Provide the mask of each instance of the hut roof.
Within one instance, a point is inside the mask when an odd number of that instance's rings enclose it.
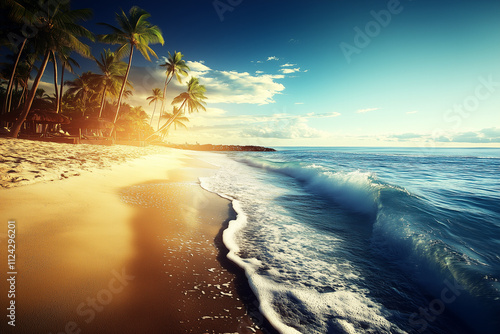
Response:
[[[61,114],[46,111],[38,110],[31,110],[26,119],[29,121],[33,121],[37,123],[64,124],[68,124],[71,122],[70,121],[68,117]]]

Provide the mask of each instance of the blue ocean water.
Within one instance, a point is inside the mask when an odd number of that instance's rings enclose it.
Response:
[[[215,175],[200,180],[203,188],[231,199],[238,216],[224,232],[223,239],[230,252],[227,257],[245,269],[250,284],[260,302],[260,310],[281,333],[500,333],[500,149],[336,148],[282,148],[275,152],[239,152],[206,156],[204,160],[220,167]]]

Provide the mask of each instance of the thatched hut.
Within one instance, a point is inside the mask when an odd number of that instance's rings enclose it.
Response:
[[[89,118],[87,119],[81,118],[71,120],[71,123],[63,126],[63,129],[73,135],[78,135],[83,136],[89,138],[101,138],[105,137],[105,133],[109,131],[112,127],[113,123],[109,121],[99,118]]]
[[[69,118],[61,114],[56,113],[42,110],[38,109],[32,109],[28,114],[25,121],[22,129],[24,133],[32,135],[36,135],[45,136],[49,132],[53,132],[57,131],[58,127],[63,124],[69,124],[70,122]],[[18,118],[20,113],[15,111],[5,114],[0,119],[6,122],[11,123],[15,122]]]

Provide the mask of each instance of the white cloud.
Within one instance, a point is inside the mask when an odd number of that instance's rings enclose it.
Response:
[[[204,64],[204,61],[187,61],[186,64],[190,69],[191,71],[202,72],[206,72],[210,70],[210,68]]]
[[[284,74],[289,74],[293,73],[300,72],[300,68],[283,68],[285,69],[280,69],[280,73],[281,72]]]
[[[364,109],[360,109],[355,112],[357,113],[365,113],[378,110],[381,108],[366,108]]]
[[[263,74],[264,72],[265,71],[261,71],[259,70],[254,72],[257,74]]]
[[[279,58],[274,56],[271,56],[267,58],[267,61],[276,60],[276,61],[280,59]]]
[[[305,103],[301,102],[296,102],[293,104],[298,105],[302,105]]]
[[[292,67],[297,65],[295,64],[293,64],[287,63],[279,66],[284,67]]]
[[[187,61],[186,63],[191,69],[188,76],[184,78],[182,83],[178,83],[174,78],[168,86],[166,106],[169,106],[172,98],[185,91],[186,83],[191,77],[197,77],[202,85],[206,86],[207,103],[243,103],[263,105],[265,104],[274,103],[274,96],[283,92],[286,86],[276,81],[285,77],[281,74],[274,74],[254,73],[216,70],[211,68],[201,61]],[[134,94],[129,103],[133,105],[144,105],[147,97],[151,94],[152,87],[157,87],[163,89],[165,78],[165,70],[160,67],[155,68],[145,67],[137,67],[133,66],[130,75],[131,80],[134,84]]]
[[[428,134],[408,133],[399,134],[388,136],[389,139],[393,139],[404,142],[405,141],[427,141],[439,143],[467,143],[471,144],[488,143],[500,143],[500,128],[487,128],[477,131],[455,132],[445,133],[437,137]]]
[[[415,114],[419,112],[416,110],[412,110],[414,111],[409,111],[405,113],[407,114]]]
[[[307,123],[307,118],[297,117],[299,118],[287,118],[281,119],[277,118],[275,122],[270,122],[267,124],[248,127],[243,130],[241,134],[244,137],[287,139],[316,138],[324,138],[329,136],[331,134],[311,127]]]
[[[330,118],[337,117],[341,115],[341,113],[335,112],[323,113],[317,114],[313,112],[306,114],[307,117],[312,118]]]
[[[277,79],[282,79],[283,75],[268,75],[264,74],[258,75],[253,75],[245,72],[210,70],[199,76],[200,82],[207,88],[207,103],[242,103],[257,104],[261,105],[275,102],[273,98],[276,94],[280,94],[285,89],[284,85],[275,81]]]

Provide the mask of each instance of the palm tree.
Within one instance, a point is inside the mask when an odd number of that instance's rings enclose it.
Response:
[[[35,95],[37,89],[43,75],[51,54],[66,48],[77,52],[83,56],[90,57],[90,47],[79,40],[79,37],[86,37],[93,41],[93,36],[91,32],[76,23],[77,21],[90,18],[92,11],[88,9],[70,10],[68,1],[64,0],[52,0],[51,6],[47,6],[40,4],[38,13],[39,19],[43,24],[38,29],[37,37],[34,41],[36,50],[44,53],[44,57],[20,116],[18,117],[11,130],[11,136],[16,138],[31,108]]]
[[[129,54],[129,62],[118,99],[117,107],[113,123],[114,125],[118,117],[123,93],[125,89],[126,84],[132,62],[133,52],[135,48],[149,61],[151,61],[149,53],[158,58],[154,51],[148,45],[159,43],[164,44],[164,40],[160,28],[156,26],[151,25],[147,20],[151,15],[144,10],[135,6],[130,9],[128,17],[122,9],[121,14],[116,13],[116,18],[119,28],[113,26],[105,23],[101,24],[111,29],[113,33],[100,36],[100,40],[105,43],[120,44],[117,53],[119,58],[128,52]]]
[[[160,111],[160,117],[158,121],[158,128],[160,127],[160,123],[161,115],[165,112],[164,105],[166,99],[166,95],[167,87],[171,80],[175,76],[178,82],[181,83],[181,76],[187,76],[189,69],[184,60],[182,60],[183,56],[181,52],[177,52],[175,51],[173,56],[168,51],[168,58],[164,64],[159,65],[166,68],[166,78],[164,87],[163,94],[164,99],[163,99]]]
[[[192,77],[189,81],[187,85],[187,91],[179,95],[172,100],[172,105],[176,104],[181,103],[181,105],[178,109],[173,115],[161,128],[156,131],[159,132],[169,127],[181,113],[185,113],[187,109],[187,113],[198,112],[199,109],[206,110],[205,106],[205,102],[206,96],[203,94],[206,92],[206,88],[202,85],[200,85],[197,78]],[[153,136],[154,135],[150,135],[146,140]]]
[[[35,23],[40,24],[39,18],[36,14],[37,11],[36,6],[36,1],[25,1],[21,2],[13,0],[2,1],[1,6],[7,8],[9,13],[9,19],[18,24],[22,23],[30,25]],[[5,102],[2,111],[3,113],[7,113],[10,108],[8,101],[10,101],[9,97],[12,91],[14,78],[22,53],[28,40],[28,36],[24,36],[20,47],[15,46],[14,51],[17,52],[17,55],[11,74],[6,92]]]
[[[100,60],[95,60],[102,74],[94,74],[93,81],[98,87],[102,87],[101,100],[100,104],[99,119],[102,115],[106,95],[118,95],[120,82],[123,82],[127,64],[124,62],[119,60],[115,53],[108,49],[103,51],[100,56]],[[132,87],[131,83],[127,81],[127,86]]]
[[[92,86],[93,73],[89,72],[84,72],[79,77],[72,81],[66,81],[66,85],[70,87],[67,91],[68,94],[73,94],[76,98],[80,100],[82,104],[82,116],[85,116],[85,112],[87,101],[90,96],[90,94],[94,93]]]
[[[147,97],[147,100],[150,100],[149,105],[154,102],[154,109],[151,118],[150,123],[150,127],[156,110],[157,103],[159,100],[163,101],[163,97],[162,97],[160,88],[155,88],[151,91],[153,91],[153,95]],[[161,115],[160,116],[161,118]]]
[[[56,105],[57,113],[63,112],[62,111],[62,100],[64,91],[64,78],[65,70],[68,69],[70,73],[74,73],[74,67],[80,67],[76,60],[69,56],[71,51],[67,50],[66,52],[60,52],[59,56],[61,60],[61,82],[59,95],[59,99],[57,102],[57,107]]]
[[[168,121],[173,118],[172,124],[174,125],[174,129],[178,129],[176,128],[179,127],[187,129],[187,125],[183,123],[185,122],[189,122],[189,121],[188,117],[184,116],[173,117],[178,112],[178,108],[174,106],[173,111],[172,113],[166,113],[160,117],[165,119]],[[168,134],[170,127],[166,127],[168,128],[162,128],[164,129],[160,132],[162,136],[162,139]]]

